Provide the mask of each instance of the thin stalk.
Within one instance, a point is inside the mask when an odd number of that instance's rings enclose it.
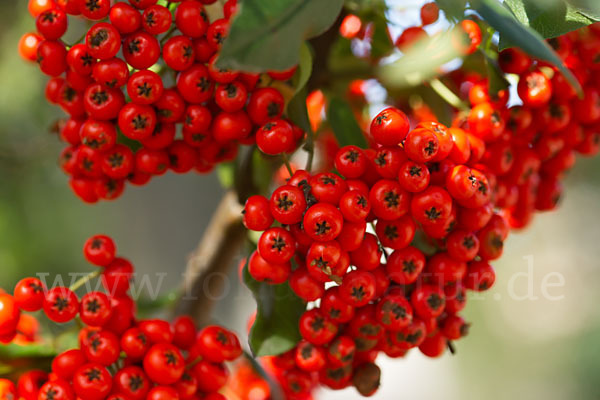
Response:
[[[92,279],[100,275],[100,274],[102,270],[98,269],[84,276],[72,284],[69,288],[71,291],[75,291]]]
[[[161,38],[160,42],[161,48],[164,44],[172,35],[177,29],[177,28],[178,27],[174,26]]]
[[[285,166],[290,176],[291,177],[292,177],[294,173],[289,161],[289,159],[286,153],[282,153],[282,159]]]
[[[462,111],[468,111],[469,109],[468,105],[461,100],[458,96],[443,83],[439,79],[435,78],[429,82],[432,89],[444,100],[449,104],[454,107]]]

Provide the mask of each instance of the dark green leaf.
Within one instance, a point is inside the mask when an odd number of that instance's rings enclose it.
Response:
[[[312,72],[312,54],[308,45],[304,43],[300,51],[300,61],[297,73],[295,79],[295,94],[289,102],[288,102],[286,114],[292,121],[307,133],[311,133],[311,128],[308,116],[306,101],[307,91],[305,87],[309,79]]]
[[[331,100],[327,109],[327,119],[331,127],[340,146],[353,145],[363,148],[367,148],[367,143],[362,131],[355,117],[349,104],[344,100],[334,96]]]
[[[272,285],[254,280],[248,271],[248,266],[246,265],[243,272],[245,284],[252,292],[257,304],[257,312],[255,321],[250,332],[249,344],[254,356],[278,355],[287,351],[294,347],[301,339],[298,326],[299,320],[306,307],[304,302],[293,292],[287,282],[279,285]]]
[[[439,7],[444,13],[449,20],[456,21],[463,19],[466,5],[466,0],[435,0]]]
[[[271,183],[272,176],[275,168],[274,167],[272,159],[267,159],[262,152],[255,148],[251,156],[252,170],[252,177],[254,184],[258,190],[258,193],[266,193]]]
[[[303,89],[293,97],[290,101],[287,106],[287,116],[297,125],[304,131],[308,133],[312,133],[312,129],[308,115],[308,112],[306,102],[307,93],[306,89]]]
[[[345,0],[345,7],[348,11],[354,14],[358,14],[363,15],[366,13],[375,13],[383,15],[387,9],[386,0]]]
[[[384,57],[390,54],[394,48],[394,45],[388,32],[387,21],[383,14],[374,14],[369,20],[373,22],[374,31],[371,43],[371,58],[378,59]]]
[[[517,46],[527,53],[539,59],[546,60],[558,67],[563,74],[575,89],[580,93],[582,89],[577,80],[550,46],[546,43],[541,35],[531,28],[525,25],[521,24],[508,8],[503,7],[497,0],[478,0],[472,2],[473,8],[495,29],[500,33],[500,49],[512,46]]]
[[[588,25],[594,22],[594,20],[584,15],[574,6],[566,3],[562,0],[545,0],[542,2],[539,0],[505,0],[504,4],[506,4],[522,24],[527,25],[539,32],[545,38],[552,38]]]
[[[142,147],[142,145],[137,141],[129,138],[123,134],[119,128],[117,128],[117,142],[126,146],[130,148],[134,153]]]
[[[492,96],[497,95],[501,90],[505,90],[509,88],[509,83],[506,79],[503,73],[500,69],[496,61],[484,55],[485,64],[486,68],[489,85],[489,91]]]
[[[294,77],[294,81],[295,93],[300,92],[306,85],[312,73],[313,63],[313,56],[310,48],[308,42],[303,42],[300,51],[300,59],[297,71]]]
[[[228,36],[220,52],[218,67],[253,72],[262,72],[268,70],[285,70],[298,64],[301,45],[304,40],[317,36],[324,32],[333,24],[339,13],[343,4],[343,0],[245,0],[240,3],[239,11],[232,22]]]

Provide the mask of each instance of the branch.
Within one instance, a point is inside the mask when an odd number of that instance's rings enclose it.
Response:
[[[239,203],[236,192],[230,191],[224,195],[207,228],[198,246],[189,256],[181,290],[182,292],[175,311],[178,315],[185,314],[191,316],[201,325],[208,324],[213,304],[215,301],[214,297],[223,290],[224,277],[239,249],[243,245],[246,231],[242,221],[242,214],[243,206]]]
[[[339,28],[343,20],[347,14],[343,8],[340,14],[332,26],[323,34],[309,41],[314,51],[313,58],[314,62],[313,67],[313,72],[307,84],[308,91],[311,92],[313,90],[325,87],[329,87],[331,82],[331,77],[328,66],[329,57],[331,48],[339,37]]]

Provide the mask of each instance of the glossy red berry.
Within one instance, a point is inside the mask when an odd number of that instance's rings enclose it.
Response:
[[[301,221],[307,204],[302,190],[294,186],[288,185],[283,185],[275,190],[272,195],[270,201],[270,211],[275,220],[283,224],[294,224]],[[331,215],[336,215],[333,211]]]
[[[343,217],[340,211],[332,205],[327,203],[317,203],[308,209],[305,214],[303,220],[304,228],[307,235],[313,239],[319,241],[329,241],[334,239],[340,234],[343,224]]]
[[[373,120],[370,127],[370,133],[376,143],[386,146],[396,146],[404,140],[408,133],[410,126],[407,116],[401,111],[395,108],[391,107],[380,112]]]
[[[14,291],[14,302],[21,310],[32,312],[40,310],[42,308],[45,296],[46,287],[44,283],[37,278],[30,277],[20,280],[16,285]],[[0,329],[1,332],[4,329]]]
[[[91,263],[98,266],[107,266],[114,260],[116,252],[116,247],[113,240],[109,237],[105,235],[94,235],[85,242],[83,251],[86,259]]]
[[[249,229],[257,231],[262,231],[270,227],[273,222],[273,217],[270,212],[269,204],[269,200],[260,195],[255,195],[248,198],[245,205],[243,213],[244,215],[244,224]]]
[[[118,52],[121,46],[121,37],[118,30],[113,25],[104,22],[100,22],[91,27],[87,32],[85,42],[89,53],[92,57],[104,60],[114,57]]]
[[[300,332],[303,338],[313,345],[323,345],[331,341],[337,333],[338,329],[336,325],[323,316],[318,309],[313,309],[305,312],[301,317],[299,322]]]
[[[257,130],[256,135],[256,142],[258,147],[263,153],[271,155],[277,155],[289,150],[293,146],[294,142],[292,127],[288,122],[282,119],[276,119],[268,122]]]
[[[76,295],[69,289],[65,287],[55,287],[48,290],[44,299],[43,308],[46,315],[54,322],[63,323],[70,321],[76,316],[79,310],[79,301]]]
[[[66,31],[68,22],[66,13],[61,8],[54,8],[45,11],[38,15],[36,19],[36,27],[38,32],[48,40],[58,40]]]
[[[125,37],[123,41],[123,55],[127,63],[135,69],[147,69],[156,63],[160,56],[160,45],[156,37],[148,33],[142,31],[138,31]]]
[[[109,297],[101,292],[89,292],[81,298],[79,315],[83,323],[89,326],[100,327],[106,324],[110,320],[112,309]]]
[[[90,363],[82,366],[77,370],[73,377],[73,388],[77,396],[93,400],[97,400],[104,399],[110,392],[112,385],[112,377],[106,368],[100,364]]]
[[[341,285],[339,288],[339,297],[348,304],[354,307],[360,307],[365,305],[371,301],[375,295],[375,289],[376,281],[374,275],[366,271],[356,270],[350,272],[344,277]]]
[[[363,175],[367,167],[367,162],[368,162],[364,153],[359,147],[350,145],[351,146],[345,146],[340,149],[336,155],[335,160],[335,167],[341,174],[347,178],[358,178]]]
[[[278,263],[283,263],[289,261],[293,255],[296,247],[293,235],[283,228],[275,227],[266,230],[261,236],[258,242],[258,250],[262,258],[264,258],[267,262]]]
[[[429,285],[423,285],[423,286],[416,288],[411,295],[411,304],[416,314],[421,318],[426,319],[436,317],[443,313],[445,305],[445,295],[443,290],[437,286]]]

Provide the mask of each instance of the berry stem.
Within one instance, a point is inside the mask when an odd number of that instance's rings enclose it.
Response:
[[[451,340],[448,340],[447,343],[448,348],[451,354],[454,355],[456,352],[455,346]]]
[[[292,177],[294,173],[289,161],[289,159],[286,153],[282,153],[282,159],[291,178],[291,175]]]
[[[71,291],[75,291],[92,279],[98,276],[99,276],[102,271],[101,269],[98,269],[86,275],[79,279],[70,286],[69,288]]]
[[[444,100],[449,104],[459,110],[464,111],[468,111],[469,109],[468,105],[461,100],[458,96],[436,77],[429,82],[432,89]]]
[[[195,357],[192,361],[187,364],[186,364],[185,368],[186,370],[190,370],[192,368],[198,363],[203,360],[203,357],[201,356]]]
[[[177,29],[177,28],[178,27],[174,26],[161,38],[160,42],[161,48],[164,44],[172,35]]]
[[[311,173],[314,156],[314,143],[315,135],[312,129],[310,127],[307,133],[307,138],[306,142],[303,147],[303,148],[308,154],[306,165],[305,170]]]

